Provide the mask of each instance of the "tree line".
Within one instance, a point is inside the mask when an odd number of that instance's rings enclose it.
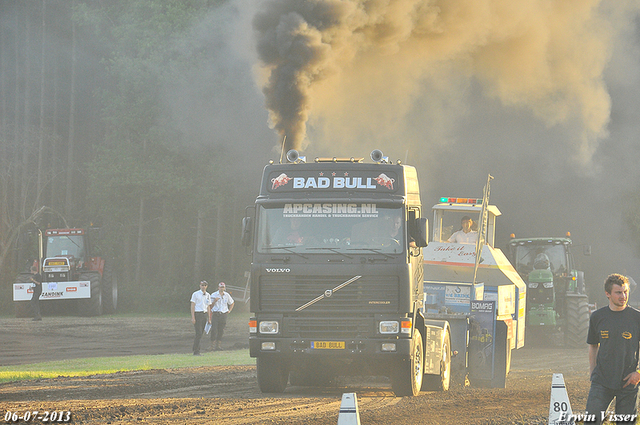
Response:
[[[29,259],[20,254],[33,239],[26,236],[35,229],[67,226],[98,229],[97,253],[112,262],[120,280],[120,308],[132,311],[182,309],[198,279],[226,280],[228,284],[244,285],[248,259],[238,241],[241,213],[251,198],[253,186],[230,176],[229,151],[213,137],[205,144],[193,143],[173,127],[161,98],[167,84],[179,82],[189,68],[197,67],[203,56],[193,51],[186,54],[176,47],[176,40],[188,40],[192,28],[204,15],[212,13],[225,1],[201,0],[52,0],[24,1],[0,0],[0,277],[0,311],[11,311],[11,285],[16,274],[26,269]]]
[[[16,275],[27,268],[29,259],[20,254],[26,243],[34,253],[32,233],[38,228],[67,226],[99,229],[98,254],[113,262],[120,281],[120,307],[124,310],[183,309],[198,279],[224,280],[233,285],[244,286],[249,260],[239,243],[240,217],[257,192],[257,174],[240,173],[224,131],[199,137],[181,130],[167,105],[168,87],[178,91],[203,63],[219,60],[207,49],[226,42],[214,34],[203,47],[196,29],[220,24],[227,17],[204,21],[228,4],[228,0],[0,0],[0,312],[11,312],[11,285]],[[640,250],[640,189],[627,194],[623,207],[626,239]],[[228,105],[218,91],[203,91],[202,96],[221,97],[218,103],[242,114],[247,98]],[[220,67],[223,71],[207,77],[223,86],[236,69]]]

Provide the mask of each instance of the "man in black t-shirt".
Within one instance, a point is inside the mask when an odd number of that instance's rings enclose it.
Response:
[[[640,376],[638,369],[638,359],[640,343],[640,311],[627,305],[629,293],[629,283],[627,277],[617,274],[611,274],[605,281],[605,293],[609,301],[608,305],[599,309],[591,315],[588,336],[591,385],[586,407],[587,414],[595,416],[595,424],[601,424],[605,418],[620,424],[634,424],[637,417],[636,406]],[[616,398],[616,417],[605,416],[607,407],[614,398]]]

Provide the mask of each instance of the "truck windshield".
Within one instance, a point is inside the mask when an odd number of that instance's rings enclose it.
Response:
[[[533,263],[538,254],[542,253],[546,254],[549,260],[551,270],[553,274],[563,274],[567,272],[567,268],[565,246],[561,244],[546,244],[544,245],[536,244],[517,245],[515,256],[515,267],[517,271],[523,274],[529,274],[533,269]]]
[[[51,236],[47,238],[46,253],[46,257],[65,256],[84,259],[84,253],[83,236]]]
[[[358,203],[343,204],[329,203],[316,204],[287,204],[275,206],[260,206],[258,218],[257,246],[258,252],[268,252],[325,253],[355,253],[360,250],[392,254],[404,252],[406,227],[402,207],[384,207],[376,204]]]

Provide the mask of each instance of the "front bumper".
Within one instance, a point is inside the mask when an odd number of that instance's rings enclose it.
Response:
[[[293,359],[310,357],[342,359],[364,359],[376,361],[405,360],[410,358],[411,348],[411,339],[402,337],[378,338],[362,338],[331,340],[323,339],[294,338],[255,336],[250,336],[249,343],[251,357],[271,356],[278,357],[284,357]],[[313,348],[318,345],[323,345],[329,348]],[[263,349],[263,343],[267,346],[274,349]],[[317,344],[320,342],[330,342],[333,344]],[[395,346],[395,350],[390,349]]]

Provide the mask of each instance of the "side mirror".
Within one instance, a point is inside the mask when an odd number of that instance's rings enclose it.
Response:
[[[242,229],[241,242],[243,246],[248,246],[251,244],[252,240],[252,218],[247,216],[242,219]]]
[[[428,219],[423,217],[415,219],[415,232],[411,235],[413,238],[417,247],[426,247],[428,243]]]

